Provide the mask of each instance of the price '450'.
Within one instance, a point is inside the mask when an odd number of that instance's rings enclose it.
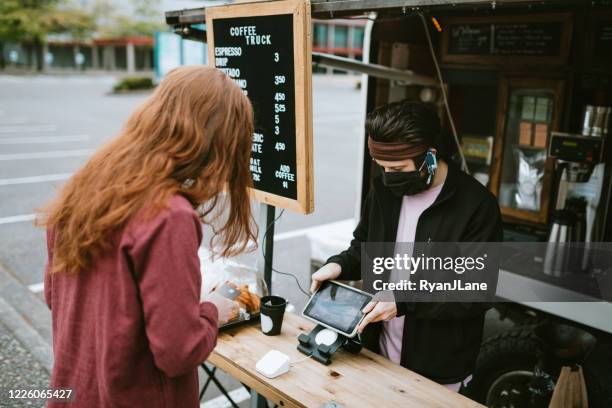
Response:
[[[284,151],[286,147],[285,148],[285,143],[279,142],[278,141],[275,145],[275,150],[280,151]]]
[[[281,101],[285,101],[285,93],[279,92],[277,92],[274,97],[275,101],[279,102]]]

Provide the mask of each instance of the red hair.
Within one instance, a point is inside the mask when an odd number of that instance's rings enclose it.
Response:
[[[153,216],[163,209],[171,196],[181,194],[199,209],[202,221],[210,224],[226,206],[229,211],[222,226],[214,232],[210,245],[216,246],[219,238],[222,256],[228,256],[243,252],[256,235],[251,212],[248,189],[252,184],[249,165],[253,128],[253,113],[251,103],[234,81],[217,69],[203,66],[177,68],[169,73],[152,95],[130,117],[120,134],[96,152],[89,160],[65,185],[56,199],[47,205],[40,213],[39,224],[54,229],[56,234],[52,272],[76,273],[91,266],[97,257],[111,245],[110,233],[119,231],[141,210],[146,209],[147,216]],[[229,202],[229,206],[220,205],[220,200]]]

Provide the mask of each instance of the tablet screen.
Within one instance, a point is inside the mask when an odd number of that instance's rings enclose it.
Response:
[[[352,333],[362,316],[362,310],[371,299],[370,295],[357,290],[350,289],[332,282],[327,281],[322,284],[320,289],[314,294],[304,311],[304,315],[338,330],[345,333]]]

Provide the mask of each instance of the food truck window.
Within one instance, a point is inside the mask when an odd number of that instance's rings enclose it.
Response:
[[[497,194],[500,206],[505,217],[515,219],[519,221],[542,224],[547,222],[551,191],[552,175],[555,165],[548,155],[547,147],[551,130],[558,130],[560,111],[563,105],[562,96],[565,83],[562,79],[522,78],[501,78],[498,107],[498,129],[495,142],[494,167],[492,175],[491,190]]]
[[[538,212],[541,208],[541,202],[542,184],[545,168],[548,131],[551,121],[553,105],[553,96],[551,92],[545,89],[518,89],[511,92],[508,103],[507,120],[505,134],[501,184],[499,188],[499,202],[502,207]]]

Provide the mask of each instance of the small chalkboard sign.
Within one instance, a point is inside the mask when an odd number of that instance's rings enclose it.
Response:
[[[255,112],[255,129],[250,164],[253,181],[253,195],[258,201],[304,213],[311,213],[314,207],[312,165],[311,25],[309,2],[302,0],[286,0],[282,1],[238,4],[206,8],[206,19],[209,61],[233,79],[250,99]]]
[[[454,55],[486,55],[491,52],[492,24],[470,24],[466,23],[452,25],[447,29],[450,30],[448,44],[448,53]]]
[[[592,65],[598,68],[602,68],[607,69],[612,68],[612,13],[606,13],[605,15],[597,16],[590,25],[592,32],[591,36],[592,40],[592,44],[590,48],[592,49],[591,58]]]
[[[554,63],[561,64],[567,61],[571,31],[571,20],[568,14],[547,14],[536,16],[491,16],[485,17],[451,18],[444,21],[442,43],[442,58],[444,62],[475,63],[523,64],[530,63]]]

